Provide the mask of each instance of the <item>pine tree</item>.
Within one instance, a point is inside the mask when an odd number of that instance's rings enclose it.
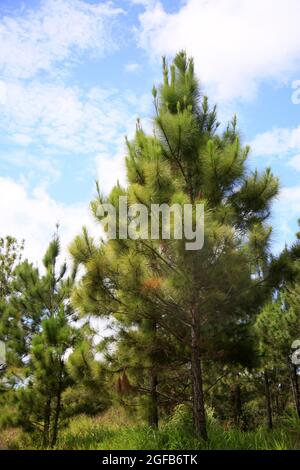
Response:
[[[73,382],[64,395],[68,416],[84,413],[92,416],[102,412],[112,405],[112,397],[107,385],[110,381],[111,376],[108,372],[103,357],[99,360],[96,356],[99,351],[99,345],[94,344],[95,335],[100,333],[99,328],[95,331],[87,323],[80,328],[82,337],[67,361],[67,370]]]
[[[153,317],[147,315],[148,306],[143,300],[141,296],[136,295],[136,286],[135,277],[127,282],[127,288],[131,290],[131,300],[138,302],[142,313],[137,314],[134,308],[128,308],[125,312],[118,308],[121,302],[116,301],[115,310],[115,320],[118,324],[113,338],[108,338],[103,342],[101,352],[105,354],[105,361],[108,374],[112,376],[115,382],[111,381],[111,389],[118,389],[119,398],[124,404],[123,388],[121,383],[124,377],[128,375],[132,384],[130,398],[126,391],[126,400],[132,399],[136,403],[135,397],[143,401],[144,414],[151,426],[157,427],[159,416],[159,401],[157,387],[165,374],[163,370],[171,367],[166,357],[172,357],[175,362],[176,347],[168,337],[165,331],[161,329]],[[114,270],[118,269],[111,258],[105,258],[102,252],[97,253],[97,249],[93,241],[84,228],[82,237],[77,237],[70,248],[72,254],[77,263],[88,263],[95,273],[88,279],[84,276],[85,281],[89,282],[91,290],[87,291],[78,287],[73,296],[73,301],[76,307],[85,315],[95,314],[110,318],[111,301],[109,306],[106,295],[112,295],[110,287],[103,285],[109,280],[105,278],[108,269],[110,273],[110,283],[116,274]],[[94,257],[99,256],[99,263],[94,264]],[[113,354],[111,350],[112,344],[114,349]],[[126,270],[126,263],[124,262],[124,270]],[[147,290],[151,285],[147,284]],[[137,270],[134,275],[138,276]],[[91,284],[96,281],[97,285]],[[93,289],[94,294],[90,295]]]
[[[291,348],[294,341],[299,339],[300,323],[300,289],[298,284],[287,291],[281,293],[278,299],[268,304],[263,308],[256,321],[255,326],[259,340],[259,349],[262,362],[266,364],[265,369],[279,368],[284,371],[282,375],[290,376],[296,409],[298,415],[300,418],[300,390],[298,378],[298,367],[292,364],[291,358],[292,350]]]
[[[202,368],[204,357],[216,358],[220,352],[218,343],[226,344],[225,338],[229,338],[233,331],[239,331],[240,325],[246,323],[263,298],[265,278],[256,276],[257,264],[252,248],[256,233],[260,233],[260,240],[267,240],[270,229],[266,224],[272,201],[278,191],[278,182],[269,169],[262,173],[248,171],[246,165],[249,148],[242,148],[235,117],[223,133],[217,131],[216,107],[210,110],[206,96],[202,98],[194,71],[193,60],[187,58],[185,52],[179,52],[170,68],[163,59],[163,83],[159,89],[152,88],[156,113],[154,121],[155,131],[154,136],[146,136],[138,120],[135,140],[127,142],[128,154],[126,159],[128,183],[127,189],[116,186],[106,200],[100,193],[91,206],[96,217],[100,219],[97,208],[104,202],[112,203],[119,213],[119,196],[128,196],[129,207],[140,202],[150,209],[150,204],[193,204],[205,204],[205,244],[199,251],[186,251],[186,239],[178,240],[172,232],[170,239],[165,239],[161,230],[159,240],[124,240],[120,238],[96,245],[85,232],[73,242],[71,251],[76,263],[85,265],[85,273],[74,297],[74,302],[85,314],[112,315],[119,319],[129,317],[150,320],[171,334],[189,350],[190,355],[194,424],[196,433],[206,439],[206,431]],[[161,228],[167,230],[170,226],[161,220]],[[141,227],[141,232],[146,231],[148,227]],[[196,210],[192,216],[195,223]],[[128,221],[132,222],[132,214]]]
[[[157,428],[159,423],[160,414],[170,411],[177,405],[187,400],[187,394],[184,389],[188,384],[188,377],[187,370],[188,356],[180,343],[158,325],[147,318],[135,323],[126,324],[123,320],[115,332],[113,338],[107,338],[103,350],[105,354],[105,363],[110,373],[114,376],[117,394],[116,400],[125,406],[136,410],[139,416],[147,420],[150,427]],[[180,376],[184,383],[176,383]]]
[[[265,305],[257,317],[254,328],[256,334],[258,351],[262,370],[267,406],[268,427],[271,429],[273,425],[271,401],[271,396],[270,377],[276,375],[276,370],[280,369],[282,383],[282,376],[290,376],[295,400],[296,410],[300,417],[300,392],[298,384],[298,379],[297,368],[292,365],[290,360],[291,350],[291,346],[295,338],[296,331],[300,328],[299,320],[300,296],[299,288],[300,270],[300,234],[296,233],[297,241],[289,248],[286,247],[277,258],[273,258],[269,261],[270,279],[273,288],[269,296],[265,300]]]
[[[11,291],[11,282],[13,278],[16,266],[20,261],[22,256],[22,252],[24,247],[24,242],[18,243],[14,237],[8,236],[4,238],[0,238],[0,298],[2,301],[7,298]]]
[[[75,347],[80,337],[80,332],[71,322],[76,318],[69,301],[74,281],[74,276],[67,276],[67,266],[64,262],[59,268],[58,263],[60,248],[58,235],[55,235],[46,252],[43,261],[44,273],[25,260],[16,269],[16,276],[13,283],[14,295],[11,296],[5,319],[7,340],[12,353],[18,358],[19,364],[22,368],[22,375],[18,379],[17,397],[19,422],[28,430],[39,432],[42,437],[43,447],[54,446],[56,442],[62,405],[62,394],[69,384],[69,375],[67,371],[67,353]]]
[[[1,384],[1,390],[6,391],[10,387],[7,379],[13,365],[12,359],[7,341],[7,311],[9,308],[9,304],[10,298],[13,293],[13,282],[15,278],[17,266],[21,262],[24,246],[24,242],[18,243],[14,237],[8,236],[4,238],[0,238],[0,339],[3,356],[3,364],[0,364],[0,374],[6,376],[5,387],[3,380]]]

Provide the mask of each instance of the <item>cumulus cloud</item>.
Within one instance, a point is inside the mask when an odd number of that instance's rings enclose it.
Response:
[[[108,192],[118,179],[124,185],[125,173],[120,149],[124,147],[124,135],[132,136],[136,118],[147,114],[150,102],[147,96],[138,96],[127,90],[110,89],[99,86],[89,87],[77,80],[80,86],[74,86],[70,66],[82,60],[88,62],[91,56],[101,56],[118,48],[118,35],[117,18],[123,11],[119,8],[115,8],[111,2],[91,2],[83,0],[41,0],[32,8],[25,5],[19,10],[7,9],[9,16],[0,16],[0,132],[1,136],[0,155],[1,162],[7,167],[13,165],[20,169],[22,176],[18,179],[0,177],[0,193],[1,235],[10,234],[26,241],[26,256],[35,261],[40,260],[55,229],[55,225],[59,221],[64,253],[68,244],[85,223],[90,227],[95,236],[99,236],[99,227],[95,229],[90,219],[87,204],[65,204],[50,197],[45,188],[60,177],[59,159],[69,155],[87,157],[87,162],[95,161],[96,171],[103,191]],[[128,71],[134,71],[137,64],[128,64]],[[29,189],[27,182],[34,182],[35,187]]]
[[[47,194],[43,188],[37,187],[30,193],[25,185],[8,178],[0,177],[0,209],[1,217],[0,236],[12,235],[20,240],[25,239],[25,255],[34,262],[40,262],[51,238],[51,234],[55,232],[56,224],[59,223],[62,243],[62,249],[64,256],[68,255],[67,247],[77,233],[81,231],[82,225],[86,225],[94,236],[99,238],[101,235],[101,229],[95,225],[90,215],[87,204],[65,205],[54,200]]]
[[[24,180],[29,181],[27,180],[39,181],[39,185],[45,187],[49,184],[56,181],[61,177],[61,173],[58,167],[57,159],[46,157],[42,158],[29,152],[22,148],[14,151],[0,150],[0,159],[6,166],[11,165],[18,169],[22,172]],[[25,178],[24,171],[27,173]]]
[[[295,242],[295,234],[298,230],[297,221],[299,219],[300,209],[300,184],[288,187],[284,187],[281,189],[279,197],[274,208],[275,209],[273,217],[274,234],[273,238],[274,242],[273,247],[275,252],[278,252],[283,249],[285,243],[290,244]]]
[[[186,0],[176,13],[168,13],[160,1],[144,2],[144,11],[139,17],[140,26],[138,32],[139,43],[152,57],[164,54],[171,56],[183,48],[194,57],[197,71],[207,87],[213,94],[215,99],[226,100],[239,97],[250,98],[254,96],[260,83],[265,80],[285,81],[296,69],[300,62],[300,30],[299,26],[300,4],[298,0]]]
[[[138,69],[139,71],[140,65],[137,63],[129,63],[125,65],[125,71],[129,73],[133,73],[137,71]]]
[[[5,104],[6,100],[6,85],[4,81],[0,80],[0,105],[1,105]]]
[[[279,198],[280,206],[284,207],[283,213],[288,214],[289,212],[289,217],[297,216],[298,215],[299,217],[300,211],[300,185],[296,185],[298,186],[286,187],[282,188],[281,192],[280,193],[280,200]]]
[[[100,154],[96,157],[97,175],[101,191],[105,194],[109,194],[110,190],[119,182],[122,187],[126,186],[126,179],[125,158],[124,160],[125,150],[123,154],[121,152],[113,157],[108,154]]]
[[[296,151],[296,152],[300,151],[300,126],[294,128],[276,128],[270,131],[265,132],[257,135],[250,143],[251,148],[254,155],[263,156],[286,156],[286,155]]]
[[[107,152],[107,146],[112,143],[116,145],[122,142],[125,134],[135,127],[135,119],[140,115],[145,114],[148,108],[148,101],[143,96],[139,97],[130,92],[121,93],[117,90],[110,90],[97,87],[85,90],[59,84],[43,84],[35,81],[28,83],[18,81],[6,83],[6,102],[1,106],[0,129],[12,143],[24,146],[35,144],[42,148],[49,147],[51,151],[76,152],[82,154],[101,152]]]
[[[300,172],[300,126],[293,128],[277,128],[270,131],[259,134],[250,142],[253,157],[259,157],[268,158],[271,164],[272,158],[278,158],[281,162],[284,158],[284,164]],[[278,198],[274,204],[272,222],[274,230],[273,235],[273,251],[278,253],[283,249],[285,243],[290,244],[295,241],[295,233],[298,229],[297,225],[297,221],[300,215],[300,185],[287,186],[286,184],[280,189],[280,193]]]
[[[295,169],[295,170],[300,172],[300,153],[289,160],[288,165]],[[300,209],[299,212],[300,214]]]
[[[116,17],[123,11],[119,8],[114,8],[110,2],[92,4],[82,0],[43,0],[36,9],[27,8],[10,16],[3,16],[0,21],[0,70],[3,76],[19,78],[32,78],[38,73],[43,71],[50,72],[58,64],[66,66],[80,58],[82,53],[103,54],[108,51],[115,50],[118,42],[112,38],[112,28]]]

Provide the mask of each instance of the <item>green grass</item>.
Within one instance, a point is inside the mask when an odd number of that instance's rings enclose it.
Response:
[[[187,449],[205,450],[214,449],[237,450],[241,449],[248,450],[271,450],[300,449],[300,427],[297,419],[291,418],[284,420],[280,427],[271,432],[261,427],[255,431],[245,432],[235,429],[226,429],[216,422],[212,416],[208,416],[208,425],[209,441],[205,442],[196,438],[193,434],[190,413],[183,407],[179,407],[171,419],[160,425],[160,429],[156,431],[145,425],[135,425],[131,422],[122,421],[122,419],[116,419],[112,414],[97,418],[77,417],[61,434],[56,448],[63,449],[96,449],[101,450],[154,449],[166,450]]]
[[[93,450],[128,450],[132,449],[161,450],[208,450],[212,449],[219,450],[279,450],[300,449],[300,429],[299,420],[292,417],[283,419],[280,426],[271,432],[262,427],[254,431],[242,432],[237,429],[227,429],[219,424],[212,416],[208,416],[208,427],[209,441],[205,442],[196,438],[193,434],[190,413],[182,406],[177,409],[172,418],[160,424],[160,430],[154,430],[143,424],[137,425],[135,420],[128,418],[121,410],[112,410],[101,416],[93,418],[82,415],[75,418],[69,423],[68,427],[61,431],[57,444],[56,449]],[[12,443],[12,448],[34,448],[27,440],[19,439],[18,443]]]

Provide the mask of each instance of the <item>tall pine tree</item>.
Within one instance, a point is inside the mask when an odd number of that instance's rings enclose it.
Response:
[[[95,314],[108,317],[112,315],[121,321],[128,316],[137,319],[148,319],[173,336],[189,350],[194,424],[196,433],[206,439],[207,435],[205,417],[202,364],[205,357],[216,359],[226,345],[225,338],[238,337],[242,326],[260,304],[264,290],[265,275],[257,276],[257,263],[252,248],[255,231],[267,242],[270,230],[266,223],[269,216],[271,203],[278,191],[278,182],[269,169],[261,174],[248,171],[246,163],[250,148],[242,148],[235,117],[224,131],[219,133],[215,107],[210,110],[207,98],[201,95],[192,60],[183,52],[179,52],[170,68],[163,59],[163,84],[157,89],[153,88],[155,112],[153,136],[147,136],[138,121],[135,139],[127,143],[128,153],[126,160],[128,184],[126,189],[117,185],[106,199],[100,193],[91,206],[96,217],[101,220],[98,209],[103,202],[110,202],[119,212],[120,196],[127,196],[129,205],[132,209],[127,221],[130,225],[134,220],[135,203],[143,203],[151,212],[151,204],[178,204],[182,209],[185,204],[205,204],[205,240],[202,250],[190,251],[186,249],[186,239],[177,239],[174,229],[175,217],[170,222],[160,219],[160,234],[158,239],[124,239],[118,236],[122,227],[117,227],[117,239],[96,245],[85,232],[74,241],[71,250],[76,263],[84,265],[85,273],[74,296],[74,303],[85,314]],[[171,236],[166,238],[162,232],[171,228]],[[149,228],[145,226],[139,229],[145,234]],[[194,224],[197,213],[195,209],[192,216]]]

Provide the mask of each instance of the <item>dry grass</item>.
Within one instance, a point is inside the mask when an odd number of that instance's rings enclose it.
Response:
[[[8,429],[1,430],[0,433],[0,449],[2,450],[15,448],[17,444],[16,443],[20,440],[22,433],[21,429],[15,428],[6,428]]]

